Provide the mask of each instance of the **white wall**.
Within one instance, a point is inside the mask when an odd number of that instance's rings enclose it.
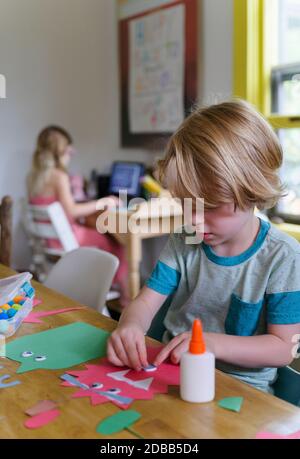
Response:
[[[24,181],[28,170],[36,136],[40,129],[50,123],[60,124],[72,132],[79,153],[74,166],[86,175],[94,166],[100,171],[107,171],[113,159],[140,160],[150,164],[156,153],[138,149],[121,149],[119,145],[119,94],[116,7],[115,0],[0,0],[0,74],[5,74],[7,85],[7,100],[0,99],[0,195],[11,194],[15,201],[15,212],[14,265],[19,268],[27,267],[28,251],[19,225],[18,200],[25,194]],[[203,48],[199,62],[199,100],[207,103],[227,97],[231,94],[232,42],[232,0],[203,0],[203,7],[199,14],[201,24],[199,38]]]
[[[202,5],[202,13],[200,12],[200,43],[202,43],[202,62],[200,57],[199,63],[200,67],[199,72],[199,99],[200,103],[209,104],[218,103],[231,97],[233,80],[232,70],[233,64],[233,55],[232,51],[233,45],[233,0],[203,0]]]

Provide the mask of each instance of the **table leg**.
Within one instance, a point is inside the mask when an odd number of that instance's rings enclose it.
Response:
[[[139,270],[140,266],[142,251],[142,241],[139,235],[130,233],[128,236],[127,255],[128,259],[129,271],[129,292],[131,299],[134,299],[138,294],[140,290],[140,274]]]

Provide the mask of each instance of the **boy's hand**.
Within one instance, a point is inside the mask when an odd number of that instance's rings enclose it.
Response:
[[[139,372],[144,367],[148,366],[147,354],[144,333],[141,327],[135,324],[129,324],[127,325],[118,327],[111,335],[108,341],[107,350],[107,359],[113,364],[117,366],[126,366],[134,369]]]
[[[191,338],[191,332],[185,332],[178,335],[169,342],[162,350],[157,356],[153,364],[156,366],[158,366],[169,357],[173,364],[179,364],[181,357],[183,353],[187,352]]]
[[[178,335],[169,342],[162,350],[157,356],[153,364],[157,367],[159,365],[169,357],[172,363],[179,364],[181,357],[184,353],[188,351],[191,338],[193,332],[185,332]],[[206,349],[215,354],[217,359],[216,341],[212,333],[204,333],[204,338],[206,345]]]

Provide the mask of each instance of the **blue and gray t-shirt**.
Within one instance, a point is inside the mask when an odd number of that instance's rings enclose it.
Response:
[[[183,332],[191,330],[194,318],[201,318],[205,332],[223,333],[239,336],[249,336],[267,333],[267,324],[291,324],[300,323],[300,244],[291,237],[281,232],[264,220],[260,220],[260,229],[256,239],[252,246],[240,255],[231,257],[222,257],[215,254],[211,248],[203,242],[197,245],[186,243],[186,233],[175,233],[171,235],[162,253],[156,266],[146,284],[150,288],[162,294],[171,296],[171,303],[164,322],[167,331],[165,341]],[[217,368],[267,392],[277,373],[277,368],[243,368],[217,361]]]

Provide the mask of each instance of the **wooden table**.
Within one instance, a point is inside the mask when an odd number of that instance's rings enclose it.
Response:
[[[131,407],[141,413],[142,417],[134,426],[134,430],[146,439],[254,438],[256,433],[262,429],[282,434],[290,433],[300,429],[300,409],[299,409],[272,396],[258,391],[218,371],[216,375],[216,397],[214,402],[203,404],[190,404],[179,399],[179,387],[171,387],[168,394],[158,395],[151,401],[135,401]],[[0,370],[0,374],[8,374],[20,380],[21,384],[12,388],[0,389],[0,438],[32,438],[52,439],[63,438],[98,438],[105,438],[96,433],[96,426],[103,419],[119,410],[115,405],[109,403],[92,407],[89,398],[71,399],[74,388],[60,387],[62,370],[41,370],[15,375],[18,363],[0,358],[0,365],[5,367]],[[82,310],[45,318],[43,324],[23,324],[16,334],[10,339],[64,325],[74,321],[83,321],[111,332],[117,323],[88,308]],[[36,430],[26,429],[23,424],[27,416],[24,412],[44,398],[58,402],[61,415],[49,425]],[[43,300],[43,304],[37,307],[38,310],[46,310],[79,305],[75,302],[35,282],[37,297]],[[240,413],[229,412],[218,407],[216,401],[229,396],[244,396],[244,403]],[[130,432],[125,431],[107,438],[135,438]],[[0,279],[14,273],[0,264]],[[78,365],[76,369],[83,369],[85,365]]]
[[[129,273],[128,272],[129,292],[131,299],[136,297],[140,289],[140,265],[142,258],[142,240],[169,234],[182,225],[182,210],[180,206],[168,196],[163,196],[162,205],[151,204],[146,202],[138,207],[138,211],[132,211],[125,209],[116,212],[111,210],[110,215],[112,218],[116,217],[117,224],[115,229],[111,233],[117,241],[126,247]],[[95,229],[97,220],[101,212],[99,212],[85,219],[85,223],[87,226]],[[131,231],[129,223],[131,221],[132,223],[136,222],[138,231]],[[126,232],[122,231],[123,228],[129,228]]]

